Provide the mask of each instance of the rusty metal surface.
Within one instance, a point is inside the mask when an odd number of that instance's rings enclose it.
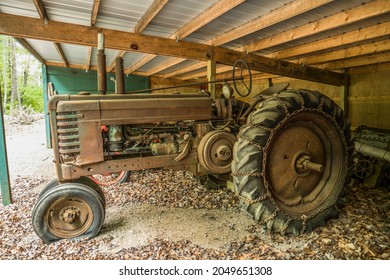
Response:
[[[116,93],[119,94],[124,94],[125,92],[124,72],[123,65],[123,58],[121,57],[117,57],[115,60],[115,65],[116,89]]]
[[[198,157],[200,162],[205,169],[212,173],[221,174],[227,173],[231,171],[231,162],[233,158],[233,146],[236,141],[236,137],[234,135],[224,131],[218,130],[214,130],[205,135],[201,140],[198,149]]]
[[[277,199],[278,204],[281,208],[292,216],[300,217],[303,213],[309,213],[313,210],[330,196],[333,189],[332,187],[339,179],[336,172],[332,172],[333,168],[340,166],[341,159],[344,155],[343,148],[339,143],[339,135],[332,122],[327,121],[321,116],[315,113],[302,113],[294,117],[290,118],[287,122],[280,126],[268,147],[268,154],[266,160],[267,164],[265,169],[271,191]]]
[[[49,232],[56,236],[63,238],[71,238],[79,236],[86,232],[92,224],[94,218],[94,214],[91,208],[86,201],[78,197],[63,197],[53,202],[48,209],[45,214],[44,219]]]
[[[197,159],[197,154],[192,152],[187,155],[184,159],[179,162],[175,161],[175,154],[171,155],[155,156],[145,157],[127,158],[112,160],[107,160],[103,162],[96,163],[83,166],[78,166],[66,164],[60,164],[59,167],[60,167],[62,176],[61,181],[75,179],[83,176],[87,176],[95,174],[100,174],[110,172],[119,172],[125,170],[131,171],[134,170],[139,170],[157,168],[188,170],[196,174],[198,160]]]

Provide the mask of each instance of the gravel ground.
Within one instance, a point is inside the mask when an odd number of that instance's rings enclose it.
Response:
[[[14,203],[8,206],[0,206],[0,260],[27,260],[33,259],[44,260],[51,259],[60,260],[77,259],[90,260],[99,259],[120,260],[135,259],[174,260],[195,259],[199,260],[254,259],[390,259],[390,202],[390,192],[386,187],[370,188],[359,185],[347,187],[347,203],[341,210],[339,218],[331,221],[324,227],[302,236],[283,236],[267,232],[250,218],[240,211],[236,196],[227,189],[209,190],[202,186],[196,178],[187,172],[164,170],[153,170],[133,172],[127,182],[119,185],[103,188],[107,202],[106,222],[97,238],[89,240],[64,240],[46,246],[35,234],[31,225],[31,211],[39,192],[47,182],[54,178],[54,168],[51,152],[44,147],[44,122],[40,120],[31,125],[21,127],[16,125],[7,127],[7,136],[13,197]]]

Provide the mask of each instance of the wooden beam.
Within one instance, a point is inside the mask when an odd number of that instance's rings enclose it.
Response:
[[[240,4],[246,0],[219,0],[219,1],[194,18],[174,33],[167,38],[179,40],[183,39],[192,33],[196,31],[218,17]],[[169,62],[161,64],[158,66],[148,71],[148,75],[152,75],[177,64],[184,61],[186,59],[171,59]],[[142,65],[138,66],[141,67]]]
[[[153,68],[146,72],[150,76],[157,73],[162,71],[168,68],[176,65],[181,62],[186,61],[186,59],[180,58],[172,58],[167,61],[163,63],[161,63],[157,66]]]
[[[390,62],[390,52],[386,52],[384,53],[374,54],[360,57],[343,60],[339,61],[323,63],[324,64],[317,64],[316,67],[320,67],[324,69],[342,69],[356,67],[365,65],[376,64],[387,62]]]
[[[179,69],[163,75],[166,78],[170,78],[174,76],[179,76],[185,73],[186,73],[202,68],[207,66],[207,63],[203,61],[201,61],[193,64]]]
[[[19,38],[15,38],[16,42],[17,40],[20,45],[21,45],[29,52],[39,61],[43,64],[45,64],[45,61],[35,50],[25,39]]]
[[[348,74],[352,75],[357,74],[368,73],[379,72],[390,71],[390,62],[383,62],[383,63],[372,65],[367,65],[356,67],[349,69],[348,70]]]
[[[323,62],[327,62],[339,60],[366,55],[383,52],[390,51],[390,39],[386,40],[375,42],[361,45],[343,49],[337,50],[333,50],[325,53],[321,53],[306,57],[299,58],[295,61],[296,63],[309,65],[316,64]]]
[[[335,0],[298,0],[289,3],[283,6],[255,19],[248,22],[238,27],[226,32],[210,40],[203,43],[209,45],[219,46],[237,39],[249,34],[256,32],[301,14],[324,5]],[[174,71],[169,77],[176,75]],[[150,73],[158,73],[155,71],[150,71]],[[182,61],[177,60],[177,64]],[[174,64],[169,65],[173,66]],[[159,70],[158,68],[155,70]]]
[[[39,15],[41,19],[45,19],[47,20],[49,19],[45,8],[43,2],[40,0],[33,0],[33,2]]]
[[[167,4],[168,0],[154,0],[154,1],[142,17],[137,23],[133,31],[135,33],[141,33],[153,19],[161,10],[166,4]]]
[[[144,57],[139,60],[134,64],[130,67],[124,70],[125,74],[130,74],[134,72],[141,67],[150,61],[154,59],[157,55],[145,55]]]
[[[208,82],[212,82],[216,80],[216,64],[214,61],[210,60],[208,60],[207,63],[207,78]],[[216,87],[215,83],[209,83],[208,86],[208,90],[212,96],[210,96],[214,101],[216,97]]]
[[[93,6],[92,8],[91,17],[90,26],[94,27],[96,23],[97,16],[99,11],[99,5],[100,7],[101,0],[94,0]]]
[[[216,3],[197,16],[169,37],[175,39],[180,40],[186,37],[196,31],[210,22],[224,14],[245,1],[246,0],[221,0]]]
[[[389,4],[388,0],[378,0],[342,12],[298,27],[254,42],[242,47],[241,51],[246,50],[249,52],[253,52],[282,44],[288,42],[330,30],[354,23],[366,19],[384,14],[389,12]]]
[[[390,22],[384,22],[386,23],[379,24],[343,34],[338,35],[309,43],[290,48],[275,52],[269,55],[269,57],[277,58],[282,59],[291,58],[313,54],[313,53],[333,48],[339,48],[343,46],[348,44],[365,42],[388,36],[390,33]]]
[[[318,64],[322,62],[326,62],[370,54],[378,52],[388,51],[390,42],[386,40],[338,50],[333,50],[328,52],[312,55],[316,52],[324,51],[353,43],[362,42],[382,38],[390,33],[390,23],[384,23],[370,27],[369,27],[343,34],[306,44],[272,53],[267,56],[269,57],[283,59],[287,59],[293,57],[297,57],[303,55],[312,54],[311,56],[304,57],[291,61],[299,64],[310,65]],[[199,65],[189,68],[183,68],[171,73],[163,75],[168,78],[174,75],[181,75],[187,72],[193,71],[204,66]],[[188,75],[185,77],[193,79],[202,76],[200,75]]]
[[[309,65],[322,64],[331,62],[338,61],[336,65],[338,64],[342,65],[344,63],[340,60],[344,60],[356,57],[367,55],[371,55],[376,53],[389,52],[390,50],[390,40],[381,40],[383,41],[375,42],[371,43],[353,47],[343,49],[331,51],[297,59],[298,60],[290,61],[292,62],[305,65]],[[194,79],[207,76],[205,72],[203,73],[199,73],[187,75],[181,78],[186,79]],[[217,73],[222,73],[231,70],[231,68],[226,66],[217,68]],[[166,75],[164,76],[168,77],[171,75]],[[333,69],[338,69],[336,68],[330,68]]]
[[[69,65],[69,64],[66,57],[65,53],[64,53],[62,48],[60,44],[61,43],[54,43],[56,49],[64,64],[68,69]]]
[[[9,35],[15,37],[31,38],[56,42],[90,46],[97,46],[97,33],[102,32],[105,36],[105,46],[108,48],[126,51],[133,51],[153,54],[158,55],[164,55],[192,59],[206,61],[211,59],[218,63],[229,65],[233,65],[237,59],[246,59],[251,69],[290,77],[314,81],[336,85],[342,85],[345,79],[344,75],[334,72],[304,66],[288,62],[246,53],[227,49],[220,47],[215,47],[202,44],[182,41],[177,42],[176,40],[106,29],[97,29],[85,26],[54,21],[50,21],[46,24],[37,19],[0,13],[0,34]]]

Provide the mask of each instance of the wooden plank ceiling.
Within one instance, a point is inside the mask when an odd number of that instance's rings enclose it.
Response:
[[[46,1],[42,0],[0,1],[0,33],[13,36],[43,64],[89,70],[96,69],[96,32],[102,32],[106,34],[107,60],[108,71],[113,71],[116,57],[124,57],[125,73],[185,80],[202,79],[207,76],[206,65],[209,58],[217,61],[217,78],[223,78],[230,75],[231,66],[224,65],[237,58],[246,58],[259,73],[258,77],[268,78],[273,75],[283,75],[317,81],[317,76],[325,73],[331,84],[343,83],[337,73],[318,71],[307,66],[339,72],[350,68],[379,65],[390,70],[390,0],[360,0],[230,0],[197,1],[193,0],[134,0],[131,5],[123,0]],[[46,41],[52,42],[51,47]],[[289,73],[296,71],[296,75]]]

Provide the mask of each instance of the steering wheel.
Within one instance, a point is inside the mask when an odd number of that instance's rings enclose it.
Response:
[[[251,91],[252,87],[252,75],[249,67],[245,61],[241,59],[240,59],[236,61],[235,62],[233,66],[233,71],[232,75],[233,79],[233,84],[236,91],[241,97],[245,97],[249,95]],[[248,83],[244,81],[244,73],[249,76],[249,83]],[[244,88],[243,92],[242,92],[238,89],[239,87]]]

